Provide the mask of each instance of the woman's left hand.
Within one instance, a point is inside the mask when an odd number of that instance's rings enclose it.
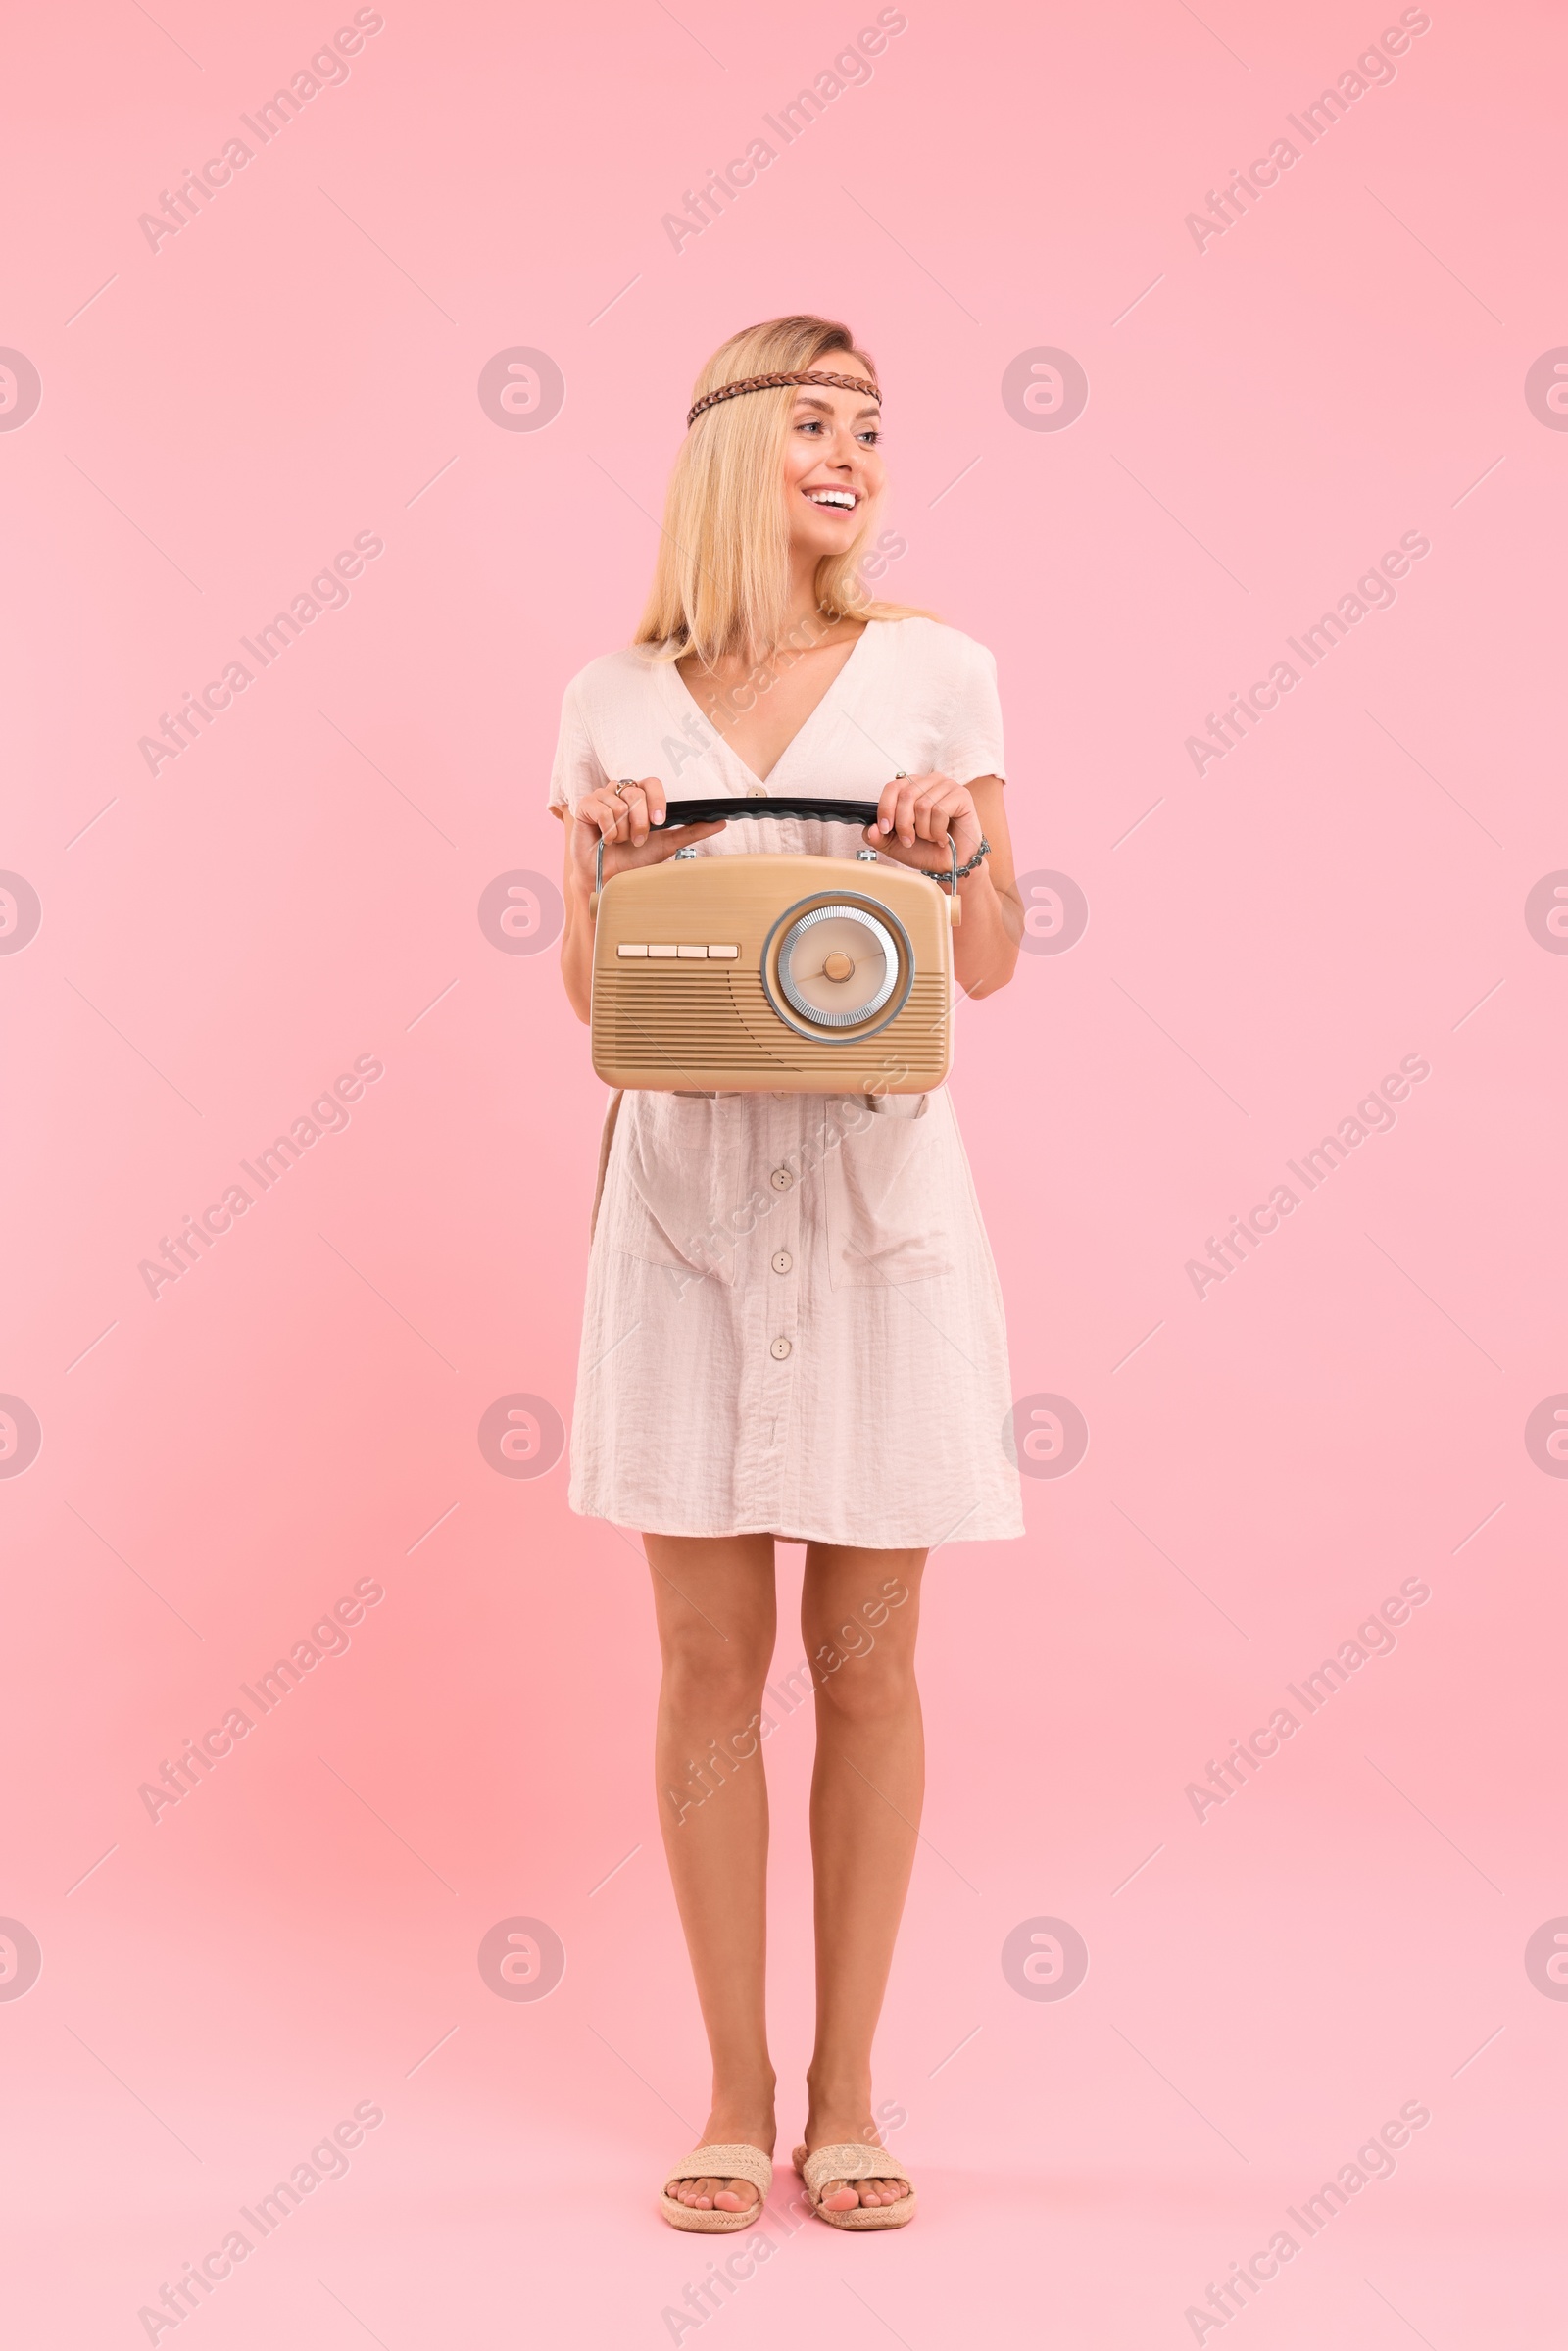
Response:
[[[885,786],[879,798],[877,820],[865,829],[865,843],[896,861],[928,872],[946,872],[951,869],[950,839],[962,865],[977,849],[984,832],[969,791],[945,774],[934,772],[901,777]]]

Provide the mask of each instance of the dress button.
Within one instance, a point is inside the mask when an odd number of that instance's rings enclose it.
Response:
[[[772,1188],[780,1192],[787,1191],[793,1184],[795,1178],[788,1168],[780,1167],[772,1171],[770,1181]]]
[[[793,1264],[793,1257],[789,1251],[781,1249],[774,1253],[771,1259],[772,1270],[779,1275],[785,1275],[791,1271]]]
[[[774,1339],[770,1346],[770,1353],[775,1360],[785,1360],[792,1352],[792,1344],[788,1338],[780,1337]]]

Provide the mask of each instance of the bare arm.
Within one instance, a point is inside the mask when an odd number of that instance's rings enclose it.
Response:
[[[939,773],[903,777],[887,785],[880,796],[878,820],[867,828],[864,838],[884,856],[926,872],[950,872],[949,839],[954,843],[961,866],[987,839],[991,854],[959,884],[960,921],[954,935],[956,978],[970,998],[984,997],[1006,985],[1014,973],[1025,915],[1017,888],[1002,780],[995,775],[977,779],[965,788]]]

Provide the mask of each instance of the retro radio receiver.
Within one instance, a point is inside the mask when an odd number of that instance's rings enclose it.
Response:
[[[655,866],[628,870],[602,882],[603,843],[598,855],[591,1014],[592,1060],[598,1076],[618,1088],[666,1091],[771,1091],[829,1094],[924,1093],[944,1082],[951,1060],[952,924],[958,916],[956,848],[951,888],[863,849],[856,860],[800,854],[699,857],[695,846]],[[673,801],[667,810],[672,824],[799,816],[867,827],[877,817],[876,804],[795,796]]]

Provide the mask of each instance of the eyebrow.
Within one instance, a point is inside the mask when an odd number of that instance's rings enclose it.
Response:
[[[829,415],[833,413],[831,403],[817,395],[803,390],[797,394],[798,404]],[[880,415],[880,404],[866,404],[856,413],[856,422],[866,416],[876,416]]]

